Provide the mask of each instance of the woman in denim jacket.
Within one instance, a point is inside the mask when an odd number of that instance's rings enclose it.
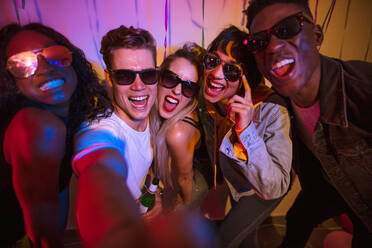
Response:
[[[290,176],[292,157],[292,143],[290,137],[290,119],[284,101],[270,89],[264,85],[261,75],[256,68],[254,60],[251,54],[245,54],[242,48],[244,38],[247,34],[232,26],[220,33],[210,45],[203,61],[205,69],[205,79],[199,104],[200,118],[203,128],[204,138],[212,168],[214,189],[227,187],[230,196],[232,208],[222,222],[219,228],[219,237],[223,247],[258,247],[257,238],[257,230],[259,226],[277,205],[288,190],[290,183]]]

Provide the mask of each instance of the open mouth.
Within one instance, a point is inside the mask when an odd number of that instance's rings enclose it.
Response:
[[[287,76],[293,71],[295,63],[294,59],[290,58],[289,59],[285,59],[281,60],[273,65],[270,71],[273,76],[278,78],[282,78]]]
[[[167,96],[164,98],[163,109],[168,112],[172,112],[177,106],[179,104],[179,100],[171,96]]]
[[[210,79],[208,79],[207,82],[205,93],[211,96],[215,96],[222,92],[225,88],[225,86]]]
[[[47,81],[43,83],[39,86],[39,89],[44,92],[50,90],[52,90],[61,86],[66,82],[62,79],[54,79],[56,80]]]
[[[128,98],[132,105],[133,106],[138,109],[144,109],[147,103],[149,97],[148,95],[146,96],[136,96],[128,97]]]

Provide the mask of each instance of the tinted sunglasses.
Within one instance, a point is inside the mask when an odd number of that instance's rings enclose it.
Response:
[[[15,54],[8,58],[6,68],[14,77],[19,78],[27,78],[35,74],[37,70],[38,66],[38,55],[42,56],[50,65],[56,66],[61,68],[70,66],[72,62],[72,53],[67,47],[60,45],[55,45],[50,47],[29,51],[27,51]]]
[[[132,84],[135,80],[137,74],[139,74],[140,78],[143,83],[147,85],[152,85],[158,82],[159,71],[156,69],[147,69],[140,71],[135,71],[126,69],[110,70],[111,69],[107,70],[110,71],[113,78],[116,83],[120,85],[128,85]]]
[[[185,97],[190,98],[191,98],[196,95],[199,91],[199,86],[196,82],[185,80],[180,79],[178,75],[175,73],[169,70],[164,70],[161,74],[161,78],[160,82],[161,86],[165,87],[166,88],[173,88],[177,86],[177,85],[181,83],[182,87],[182,93]]]
[[[271,35],[275,35],[277,37],[281,39],[289,39],[295,36],[300,33],[303,28],[303,24],[305,21],[312,24],[313,22],[302,14],[300,11],[299,13],[289,16],[275,24],[274,26],[269,29],[265,30],[249,35],[242,43],[247,47],[250,52],[255,53],[262,51],[267,47],[270,41]]]
[[[224,78],[231,82],[234,82],[238,80],[242,75],[242,71],[237,65],[230,63],[224,63],[223,68],[223,70]],[[223,63],[222,62],[220,58],[217,54],[209,53],[204,56],[203,61],[205,69],[210,70],[216,68],[219,64]]]

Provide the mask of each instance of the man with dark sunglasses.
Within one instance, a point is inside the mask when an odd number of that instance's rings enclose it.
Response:
[[[354,229],[352,247],[369,247],[372,243],[372,127],[372,100],[372,64],[359,61],[343,61],[323,56],[318,51],[323,39],[322,29],[313,23],[307,0],[252,0],[247,10],[249,35],[244,41],[247,49],[253,53],[260,71],[271,83],[274,89],[287,98],[292,111],[292,126],[294,133],[294,166],[300,181],[302,189],[293,205],[287,214],[287,232],[281,247],[304,247],[314,227],[329,218],[347,213],[353,224]]]
[[[155,132],[155,123],[151,121],[149,116],[156,98],[157,91],[158,71],[156,67],[156,48],[155,41],[148,31],[131,27],[121,26],[110,31],[103,37],[101,44],[101,52],[106,65],[105,73],[107,82],[112,90],[112,102],[114,106],[114,111],[111,116],[96,122],[88,123],[75,135],[75,154],[72,165],[75,173],[78,177],[78,187],[76,211],[79,229],[84,242],[89,246],[95,245],[120,223],[128,223],[130,229],[129,219],[137,223],[136,217],[120,211],[128,206],[135,206],[135,200],[140,197],[142,183],[147,174],[153,159],[153,152],[150,139]],[[157,195],[156,205],[151,211],[143,214],[146,218],[151,219],[160,212],[159,198]],[[98,177],[102,180],[96,181],[98,175],[106,175]]]

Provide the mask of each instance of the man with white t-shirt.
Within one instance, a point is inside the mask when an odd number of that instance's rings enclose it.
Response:
[[[101,44],[101,53],[106,64],[105,77],[112,90],[114,110],[110,117],[86,124],[75,136],[75,155],[72,163],[73,169],[78,178],[78,191],[76,201],[76,212],[79,229],[84,243],[88,246],[99,244],[114,228],[126,222],[128,229],[144,230],[139,227],[142,223],[138,219],[137,211],[123,211],[121,206],[132,209],[137,207],[134,200],[141,196],[140,186],[149,169],[152,162],[153,154],[151,142],[150,128],[154,129],[155,125],[150,124],[149,115],[156,98],[158,73],[156,66],[156,47],[154,39],[148,31],[131,27],[120,26],[119,28],[109,31],[103,38]],[[156,207],[150,212],[144,215],[151,218],[159,213],[161,207]],[[127,235],[135,240],[141,237],[141,230],[134,235]]]

